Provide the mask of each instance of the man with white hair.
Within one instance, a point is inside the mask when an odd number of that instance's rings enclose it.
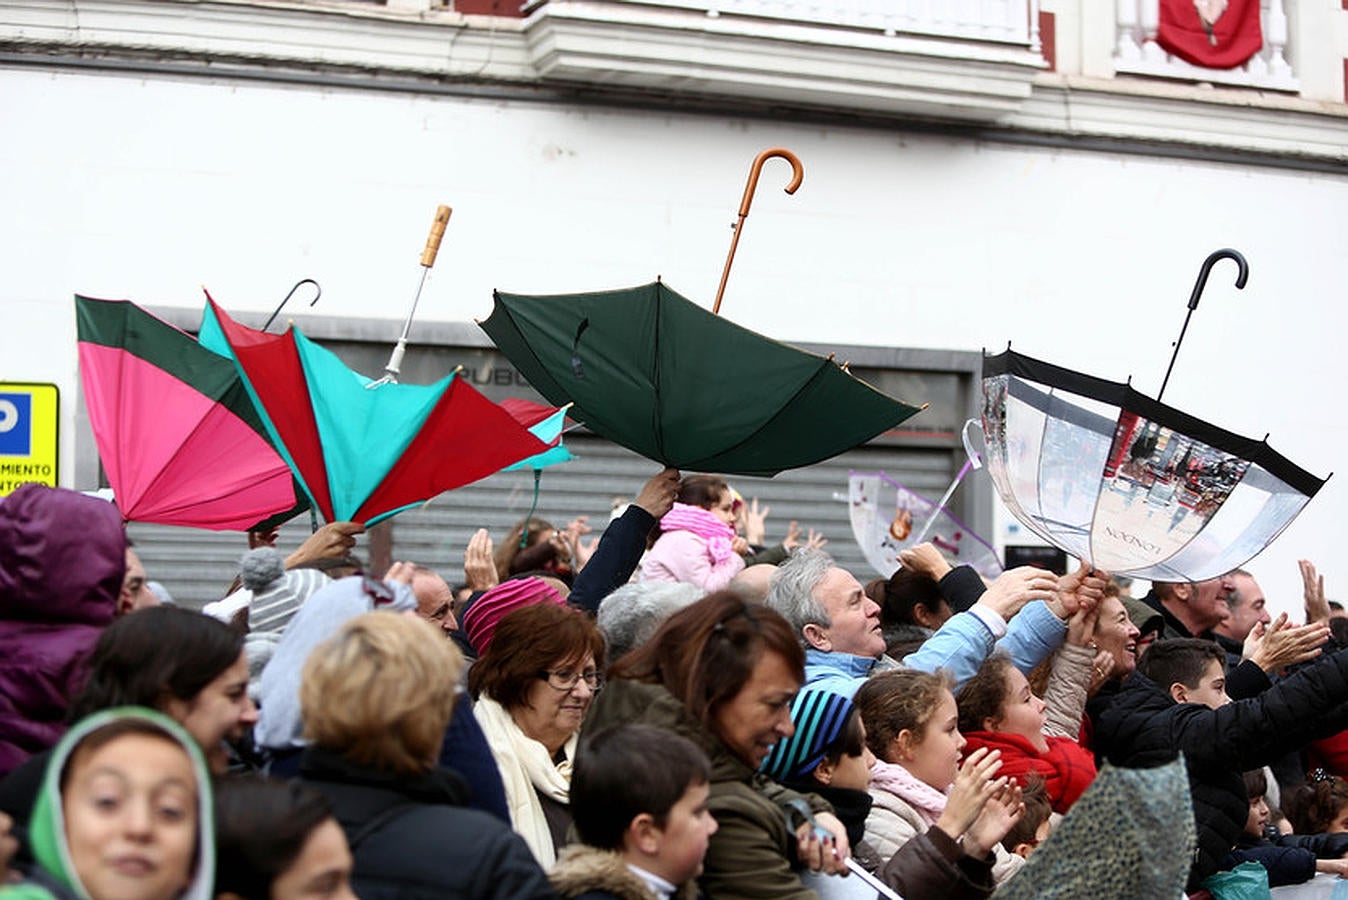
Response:
[[[608,661],[612,662],[648,641],[670,615],[700,599],[705,593],[694,585],[683,583],[651,582],[635,582],[620,587],[601,602],[597,613],[596,624],[605,637]]]
[[[1010,570],[997,579],[972,608],[949,618],[931,639],[902,661],[906,667],[932,672],[942,668],[951,674],[957,686],[972,677],[993,648],[1005,650],[1019,670],[1028,671],[1059,648],[1066,634],[1067,620],[1077,609],[1081,595],[1097,598],[1102,594],[1103,580],[1080,573],[1066,578],[1061,592],[1058,578],[1049,571],[1026,566]],[[872,671],[899,666],[886,655],[878,605],[865,595],[857,579],[820,550],[800,550],[778,568],[765,603],[784,616],[798,632],[806,652],[806,684],[826,687],[849,697]]]

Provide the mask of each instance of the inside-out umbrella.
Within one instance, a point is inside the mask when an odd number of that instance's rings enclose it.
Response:
[[[1139,393],[1129,385],[1111,382],[1008,351],[983,360],[983,423],[988,471],[1007,509],[1026,527],[1060,549],[1110,572],[1159,581],[1198,581],[1222,575],[1252,559],[1294,519],[1324,483],[1272,449],[1266,441],[1242,437]],[[1232,250],[1220,250],[1207,257],[1190,299],[1189,314],[1196,308],[1209,271],[1217,260],[1228,258],[1239,262],[1241,287],[1248,271],[1244,258]]]
[[[568,407],[555,408],[519,398],[507,398],[498,404],[549,448],[545,451],[505,467],[504,471],[531,469],[537,472],[547,467],[572,460],[574,456],[562,442]]]
[[[630,289],[536,297],[496,291],[491,316],[479,324],[511,362],[552,405],[573,404],[569,415],[598,434],[662,464],[681,469],[728,474],[771,476],[782,470],[816,463],[863,443],[920,411],[921,407],[894,400],[852,375],[843,364],[771,339],[726,320],[688,300],[659,281]],[[795,175],[788,192],[800,184],[800,163],[791,152],[775,147],[755,159],[736,228],[737,240],[762,164],[778,155],[791,161]],[[730,261],[720,283],[724,289]]]
[[[256,409],[285,459],[321,514],[329,521],[350,520],[369,525],[551,448],[508,412],[484,397],[455,372],[429,385],[412,385],[384,379],[376,382],[349,369],[335,354],[316,344],[292,326],[278,336],[238,324],[208,297],[200,341],[232,356]]]
[[[232,362],[200,345],[195,339],[126,300],[112,301],[76,296],[78,349],[84,397],[99,454],[118,507],[126,521],[226,530],[268,529],[308,506],[295,484],[288,466],[273,446]]]
[[[831,360],[770,339],[718,317],[658,282],[626,290],[554,296],[527,296],[496,292],[493,314],[481,325],[511,362],[551,404],[573,404],[569,415],[600,435],[667,466],[697,471],[769,476],[788,468],[810,465],[857,446],[917,413],[921,408],[887,397]]]

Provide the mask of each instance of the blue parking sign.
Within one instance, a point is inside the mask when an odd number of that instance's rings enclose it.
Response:
[[[27,393],[0,393],[0,455],[27,456],[32,453],[32,395]]]

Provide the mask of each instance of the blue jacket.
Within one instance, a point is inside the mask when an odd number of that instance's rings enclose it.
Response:
[[[937,632],[916,651],[904,658],[903,663],[910,668],[930,672],[943,668],[954,678],[956,690],[975,675],[982,663],[994,649],[1005,651],[1019,671],[1028,673],[1061,646],[1067,631],[1066,624],[1055,615],[1043,601],[1032,601],[1008,622],[1006,635],[998,640],[978,617],[968,612],[958,613],[945,622]]]
[[[1066,625],[1040,600],[1026,605],[1012,620],[1005,636],[998,641],[981,619],[969,612],[956,613],[916,651],[903,659],[903,666],[930,673],[944,668],[956,681],[955,689],[971,678],[994,648],[1006,651],[1017,668],[1027,673],[1059,648],[1066,634]],[[887,657],[875,658],[806,649],[805,685],[825,689],[850,697],[871,672],[897,667],[897,663]]]

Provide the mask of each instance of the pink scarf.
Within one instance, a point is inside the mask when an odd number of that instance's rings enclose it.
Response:
[[[916,778],[902,766],[877,760],[871,771],[871,788],[882,790],[894,795],[914,808],[929,827],[935,824],[946,807],[948,798],[946,793],[937,790]]]
[[[710,555],[714,563],[719,564],[733,556],[732,541],[735,535],[734,529],[719,519],[710,511],[697,506],[675,502],[671,510],[660,519],[660,527],[663,532],[679,530],[691,532],[705,541]]]

